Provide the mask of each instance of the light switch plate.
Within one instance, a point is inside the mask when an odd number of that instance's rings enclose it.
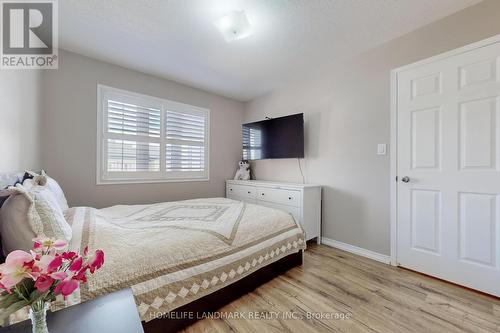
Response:
[[[387,144],[378,144],[377,149],[377,154],[380,155],[386,155],[387,151]]]

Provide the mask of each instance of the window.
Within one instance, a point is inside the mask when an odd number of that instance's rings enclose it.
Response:
[[[202,108],[98,85],[98,129],[97,184],[176,181],[208,180],[209,176],[208,164],[209,136],[209,110]]]

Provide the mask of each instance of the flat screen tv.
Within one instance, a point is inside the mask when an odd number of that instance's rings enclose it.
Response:
[[[243,137],[243,159],[251,160],[289,158],[304,158],[304,122],[303,113],[292,115],[255,122],[242,125]]]

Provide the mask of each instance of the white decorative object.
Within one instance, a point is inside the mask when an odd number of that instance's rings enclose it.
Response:
[[[250,180],[251,178],[250,164],[249,163],[247,160],[242,160],[240,161],[239,162],[239,167],[236,172],[234,179],[235,180]]]
[[[252,180],[248,181],[238,180],[226,180],[226,197],[231,199],[238,200],[261,205],[282,210],[288,212],[299,222],[306,233],[306,240],[317,238],[318,245],[321,241],[321,186],[309,184],[281,183],[277,182]]]
[[[51,190],[55,197],[62,211],[66,211],[69,207],[64,193],[62,189],[56,180],[47,175],[43,169],[40,175],[32,171],[25,171],[34,177],[33,180],[27,179],[23,185],[27,186],[30,182],[34,183],[38,185],[45,185]]]

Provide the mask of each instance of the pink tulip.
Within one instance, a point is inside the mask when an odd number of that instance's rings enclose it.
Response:
[[[63,259],[68,260],[73,260],[76,256],[77,258],[77,253],[72,251],[68,252],[63,252],[62,255]]]
[[[49,273],[57,271],[61,266],[63,262],[62,257],[58,255],[50,262],[47,268],[47,272],[49,272]]]
[[[77,259],[73,261],[73,263],[69,266],[69,270],[73,272],[75,272],[81,269],[83,261],[83,259],[82,257],[78,257]]]
[[[51,277],[55,280],[64,280],[67,276],[66,272],[62,271],[58,271],[60,272],[51,273],[50,276]]]
[[[47,251],[51,249],[61,250],[65,248],[67,246],[67,242],[63,240],[55,240],[51,238],[46,238],[38,237],[33,239],[34,243],[34,250],[37,251]]]
[[[7,292],[9,294],[11,294],[12,293],[11,288],[9,288],[5,286],[0,282],[0,293],[3,290]]]
[[[6,258],[5,263],[4,269],[9,265],[20,264],[22,264],[33,261],[33,257],[28,253],[24,251],[20,250],[16,250],[9,253]]]
[[[41,273],[47,273],[49,264],[51,264],[55,257],[54,255],[45,254],[39,256],[38,259],[36,257],[35,260],[34,265],[39,269]]]
[[[63,240],[55,240],[53,244],[53,247],[57,250],[62,250],[66,248],[67,244],[67,242]]]
[[[58,284],[54,290],[54,292],[56,295],[60,293],[61,294],[66,298],[67,296],[71,294],[78,288],[79,284],[77,281],[71,278],[66,278]]]
[[[10,288],[5,287],[1,282],[0,283],[0,289],[2,289],[6,291],[10,294],[11,292]],[[0,281],[2,280],[3,275],[2,271],[3,273],[3,268],[5,265],[6,264],[1,264],[0,267]]]
[[[104,262],[104,252],[101,250],[96,250],[94,256],[90,259],[89,268],[90,272],[93,274],[95,270],[99,269],[103,264]]]
[[[2,268],[2,277],[0,282],[5,288],[9,289],[14,286],[26,277],[30,277],[30,274],[32,270],[32,266],[33,258],[30,254],[24,251],[19,250],[15,250],[10,253],[7,257],[5,263]]]
[[[40,275],[37,279],[34,286],[38,291],[43,293],[44,292],[48,290],[53,284],[56,280],[64,280],[67,276],[66,272],[61,271],[53,273]]]
[[[87,281],[86,274],[85,274],[88,268],[89,268],[88,266],[84,266],[73,276],[73,280],[74,279],[83,283],[86,283]]]
[[[25,278],[30,278],[35,282],[34,287],[38,292],[43,293],[48,291],[55,286],[54,291],[55,295],[60,294],[65,298],[79,288],[80,283],[87,283],[86,271],[90,271],[92,274],[97,270],[101,268],[104,263],[104,252],[101,250],[96,250],[92,256],[88,259],[88,247],[84,248],[84,257],[73,251],[61,252],[57,252],[68,245],[65,241],[46,238],[36,238],[33,250],[29,253],[19,250],[11,252],[7,257],[5,263],[0,266],[0,291],[5,291],[11,294],[11,288],[14,287]]]
[[[35,283],[35,287],[36,287],[38,291],[42,293],[48,290],[52,285],[54,281],[55,280],[51,277],[46,275],[39,276]]]
[[[8,293],[9,294],[13,293],[12,292],[11,289],[6,287],[1,283],[0,284],[0,289],[2,289]]]
[[[40,268],[36,266],[35,265],[35,261],[30,262],[32,263],[26,264],[25,265],[26,267],[30,269],[29,275],[34,281],[39,275],[40,277],[41,272]]]

